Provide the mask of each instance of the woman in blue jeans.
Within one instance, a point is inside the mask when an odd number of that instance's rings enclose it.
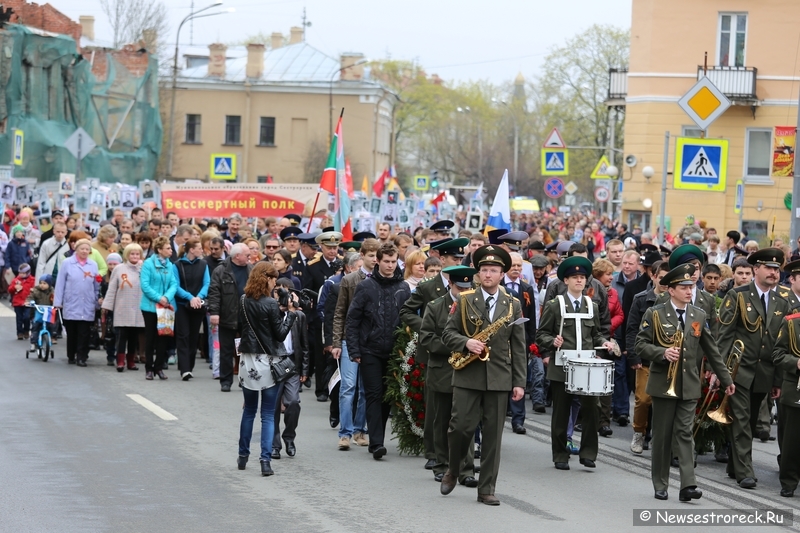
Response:
[[[274,473],[270,465],[274,425],[274,413],[278,390],[270,369],[271,363],[288,356],[283,341],[290,332],[296,318],[296,314],[282,306],[271,296],[279,273],[271,263],[260,262],[255,265],[250,274],[239,307],[239,321],[242,329],[240,345],[239,384],[243,391],[244,405],[240,429],[238,468],[244,470],[250,454],[250,443],[260,395],[261,399],[261,450],[260,459],[262,476],[270,476]]]

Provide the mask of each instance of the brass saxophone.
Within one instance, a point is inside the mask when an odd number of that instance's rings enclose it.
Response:
[[[448,359],[448,363],[456,370],[463,369],[469,364],[478,359],[485,362],[489,360],[491,347],[486,346],[480,354],[453,352]],[[487,328],[472,335],[471,338],[480,341],[486,345],[491,338],[513,318],[513,305],[509,305],[509,311],[504,317],[490,324]],[[465,333],[467,332],[466,325],[466,305],[462,305],[462,321]],[[478,329],[482,323],[477,324]]]

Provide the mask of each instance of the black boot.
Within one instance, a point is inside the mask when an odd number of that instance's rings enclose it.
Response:
[[[247,456],[238,456],[237,461],[237,465],[239,470],[245,470],[247,462],[249,457]]]
[[[260,462],[261,466],[261,472],[262,476],[270,476],[274,474],[274,472],[272,469],[269,461],[263,461],[263,460]]]

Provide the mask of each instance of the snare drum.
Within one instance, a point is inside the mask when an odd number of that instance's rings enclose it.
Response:
[[[565,371],[567,379],[566,386],[566,391],[572,394],[591,396],[604,396],[612,394],[614,383],[614,365],[613,361],[601,359],[568,359],[565,364]]]

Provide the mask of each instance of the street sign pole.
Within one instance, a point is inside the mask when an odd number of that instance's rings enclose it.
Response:
[[[745,191],[745,187],[743,182],[742,184],[741,203],[738,216],[738,231],[741,232],[742,230],[742,225],[744,205]],[[795,177],[795,189],[797,180]],[[794,198],[793,201],[794,204]]]
[[[658,235],[660,245],[664,244],[665,225],[665,221],[667,182],[667,178],[668,170],[667,172],[669,149],[669,143],[670,135],[669,131],[665,131],[664,149],[662,175],[662,184],[660,212],[660,219]]]

